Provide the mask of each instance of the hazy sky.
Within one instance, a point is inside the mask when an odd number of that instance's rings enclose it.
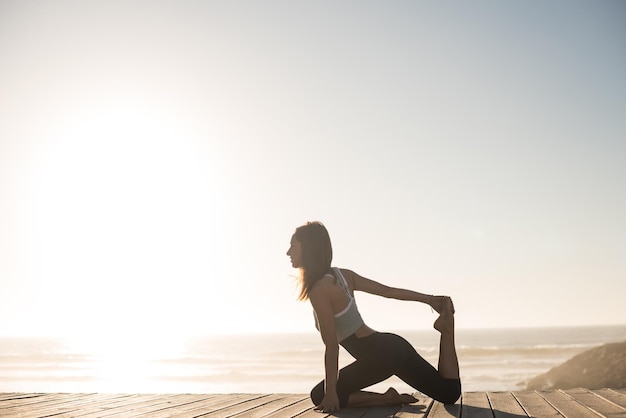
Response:
[[[0,334],[140,335],[260,331],[314,331],[310,304],[297,302],[294,273],[285,254],[294,228],[309,220],[320,220],[328,226],[335,250],[334,264],[395,286],[454,297],[459,328],[626,323],[626,3],[620,1],[428,1],[0,1]],[[356,296],[366,322],[380,330],[430,327],[435,317],[425,305]]]

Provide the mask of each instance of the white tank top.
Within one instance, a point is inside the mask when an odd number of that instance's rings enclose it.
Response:
[[[333,275],[336,279],[338,283],[344,290],[349,299],[347,307],[343,310],[335,315],[335,327],[338,341],[341,341],[356,332],[364,323],[364,322],[358,310],[355,299],[353,297],[347,282],[343,276],[339,268],[334,267],[333,270]],[[319,323],[316,314],[314,310],[315,326],[319,331]]]

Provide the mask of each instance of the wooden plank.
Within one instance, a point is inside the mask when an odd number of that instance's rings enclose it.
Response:
[[[405,405],[401,407],[399,411],[395,413],[394,418],[426,418],[431,406],[430,404],[424,405],[410,404],[412,405]]]
[[[49,404],[28,412],[21,413],[19,418],[35,418],[51,416],[52,414],[56,415],[73,411],[76,412],[95,403],[104,403],[108,400],[117,399],[128,397],[128,395],[110,394],[94,394],[83,397],[79,397],[71,399],[68,399],[59,403]]]
[[[270,395],[267,403],[259,406],[251,410],[241,412],[237,414],[233,415],[233,417],[242,418],[259,418],[276,415],[277,411],[281,409],[295,404],[303,400],[303,395],[294,395],[282,394],[280,395]]]
[[[52,394],[6,394],[7,396],[0,400],[0,411],[9,407],[31,403],[36,402],[35,398],[36,399],[44,399],[52,397]]]
[[[426,417],[426,413],[432,401],[430,398],[420,395],[414,396],[419,400],[420,406],[416,403],[408,405],[399,405],[383,407],[355,408],[345,408],[331,415],[324,415],[318,411],[311,409],[297,416],[300,418],[306,418],[313,417],[318,418],[323,416],[347,418],[379,418],[386,417],[419,418]],[[284,415],[276,415],[281,417]]]
[[[35,411],[40,409],[44,409],[52,405],[58,404],[62,399],[67,398],[68,395],[50,394],[45,394],[44,396],[33,398],[26,397],[21,399],[14,399],[4,402],[0,402],[0,416],[4,417],[7,416],[19,416],[30,411]]]
[[[119,406],[127,404],[136,404],[144,400],[148,396],[154,397],[155,399],[163,397],[163,395],[126,394],[97,402],[91,403],[83,406],[77,410],[68,410],[54,417],[61,418],[88,415]]]
[[[48,393],[46,394],[42,394],[38,396],[31,396],[20,398],[16,397],[0,402],[0,411],[11,408],[24,406],[31,405],[35,406],[35,405],[43,403],[50,402],[61,397],[65,397],[66,398],[72,396],[71,394],[60,394]]]
[[[161,405],[161,409],[154,410],[147,415],[153,418],[170,418],[173,414],[182,413],[203,407],[211,411],[211,405],[221,401],[223,396],[215,394],[207,395],[201,395],[197,394],[195,395],[188,395],[189,397],[187,401],[178,397],[176,399],[181,402],[174,407],[173,405]],[[143,413],[138,416],[144,416],[147,414]]]
[[[505,418],[526,417],[528,416],[516,399],[510,392],[489,392],[487,395],[495,418]]]
[[[300,400],[289,405],[272,412],[267,415],[264,415],[264,417],[293,417],[304,413],[308,411],[312,411],[313,406],[311,401],[308,395],[298,395],[301,396]],[[316,417],[320,418],[325,415],[317,413]]]
[[[63,418],[68,417],[101,417],[114,414],[119,413],[139,407],[147,403],[162,403],[167,402],[167,395],[151,394],[134,394],[127,397],[107,399],[100,402],[95,402],[82,406],[76,406],[59,412],[55,417]]]
[[[427,418],[449,418],[453,417],[455,418],[459,418],[461,413],[461,402],[459,399],[455,404],[451,405],[445,405],[437,401],[433,401],[433,405],[428,413]]]
[[[396,418],[421,418],[426,417],[429,411],[432,406],[434,401],[430,398],[419,394],[412,394],[419,402],[402,406],[398,412],[393,416]]]
[[[101,417],[111,415],[118,413],[123,413],[134,408],[140,407],[150,403],[165,403],[170,395],[148,394],[134,394],[123,398],[107,400],[103,402],[96,402],[87,406],[62,413],[54,416],[55,418],[78,417]]]
[[[82,417],[159,418],[173,417],[184,418],[198,417],[243,418],[291,417],[308,418],[336,417],[345,418],[380,418],[384,417],[411,418],[509,418],[534,417],[597,418],[601,417],[616,418],[626,418],[626,389],[601,389],[597,390],[574,389],[562,391],[482,392],[464,393],[460,401],[453,405],[444,405],[421,395],[417,404],[392,407],[364,408],[346,408],[332,415],[316,412],[307,394],[188,394],[171,395],[155,394],[126,394],[0,393],[0,417],[40,418],[53,416],[59,418],[72,417]]]
[[[168,416],[175,418],[188,418],[204,416],[216,416],[224,417],[229,416],[229,410],[231,414],[233,414],[244,411],[249,408],[241,405],[258,398],[266,396],[268,395],[246,394],[239,394],[235,395],[220,395],[209,406],[202,406],[180,413],[176,411]]]
[[[254,409],[254,408],[259,407],[271,402],[271,398],[266,395],[255,394],[257,395],[252,395],[248,398],[244,398],[240,399],[235,403],[229,406],[200,415],[203,417],[213,417],[218,416],[221,418],[225,418]]]
[[[144,406],[132,409],[125,413],[115,413],[116,418],[127,418],[145,416],[155,417],[155,415],[168,416],[181,412],[182,408],[198,408],[201,401],[210,398],[210,395],[185,394],[181,395],[175,395],[167,398],[167,402],[163,403],[148,404]]]
[[[346,418],[356,417],[369,418],[390,418],[395,417],[395,415],[400,409],[402,405],[395,405],[393,406],[378,407],[368,408],[358,408],[362,411],[357,411],[357,408],[352,408],[355,412],[354,416],[346,415]],[[360,416],[356,414],[357,412],[361,412]]]
[[[461,416],[464,418],[493,418],[489,401],[486,393],[482,392],[471,392],[469,393],[463,393],[461,401],[462,404],[461,409]]]
[[[374,407],[344,408],[337,412],[330,414],[323,413],[310,409],[301,414],[297,415],[297,418],[317,418],[326,417],[349,418],[391,418],[395,417],[401,407],[399,404],[395,406]],[[280,414],[276,417],[286,417],[291,415],[284,415]]]
[[[586,389],[573,389],[564,391],[566,394],[593,411],[603,416],[618,417],[626,417],[626,409],[607,400],[598,396]]]
[[[622,407],[626,408],[626,394],[621,393],[613,389],[601,389],[597,390],[593,390],[593,392],[607,400],[613,403]]]
[[[4,401],[12,400],[21,399],[33,398],[42,396],[45,394],[39,393],[4,393],[0,394],[0,403]]]
[[[297,415],[296,414],[297,418],[314,418],[327,417],[350,418],[360,418],[364,416],[369,410],[369,408],[344,408],[337,412],[331,414],[325,413],[310,408],[302,413]],[[277,414],[276,417],[292,417],[289,415]],[[368,417],[372,418],[372,416]]]
[[[50,397],[46,397],[46,402],[22,404],[21,406],[8,409],[4,409],[0,410],[0,415],[6,416],[10,413],[13,415],[30,416],[49,415],[50,411],[57,413],[69,410],[73,403],[82,403],[84,408],[85,403],[89,404],[93,402],[103,402],[102,395],[88,394],[50,394]],[[112,395],[119,397],[128,397],[131,395]]]
[[[349,412],[346,413],[346,409],[343,409],[333,414],[324,413],[313,409],[314,408],[309,398],[306,403],[308,406],[305,410],[299,413],[294,414],[290,411],[286,409],[283,411],[277,411],[275,417],[286,418],[292,417],[305,418],[321,418],[339,416],[334,414],[346,414],[340,416],[343,418],[351,413]],[[355,418],[352,414],[350,418]]]
[[[514,395],[520,404],[529,416],[536,417],[548,417],[561,416],[561,414],[551,405],[535,391],[528,391],[526,392],[515,392]]]
[[[598,415],[589,409],[575,401],[575,400],[561,391],[547,391],[545,392],[539,392],[541,396],[563,415],[565,418],[598,418]]]
[[[416,418],[426,417],[426,413],[432,401],[430,398],[422,396],[415,396],[420,400],[421,406],[416,403],[408,405],[399,405],[382,407],[356,408],[345,408],[333,414],[328,415],[324,415],[318,411],[310,409],[296,417],[300,418],[306,418],[313,417],[318,418],[323,416],[347,418],[385,418],[389,417]],[[282,414],[277,416],[283,416]]]
[[[17,415],[37,410],[48,409],[53,406],[73,400],[79,399],[89,395],[83,394],[49,394],[35,398],[28,398],[17,400],[2,402],[2,409],[0,409],[0,415],[5,416],[8,414]]]

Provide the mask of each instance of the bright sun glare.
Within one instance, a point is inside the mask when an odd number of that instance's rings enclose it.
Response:
[[[115,340],[108,337],[93,334],[77,337],[69,341],[70,352],[84,354],[84,367],[89,368],[94,378],[93,385],[93,390],[108,392],[115,392],[158,391],[162,390],[154,378],[161,373],[168,373],[167,363],[162,363],[164,359],[176,359],[184,354],[184,343],[180,338],[166,338],[157,335],[145,336],[138,338],[134,335],[119,335]]]
[[[141,322],[141,330],[150,332],[164,326],[179,327],[175,324],[184,314],[190,297],[177,297],[186,281],[193,281],[195,286],[219,267],[219,220],[222,215],[207,160],[198,156],[193,140],[189,138],[179,124],[173,123],[158,113],[141,107],[111,106],[81,113],[47,141],[47,146],[38,150],[39,156],[30,188],[29,241],[38,262],[35,272],[44,284],[38,291],[39,305],[50,307],[65,320],[60,326],[62,332],[72,332],[78,329],[97,329],[99,334],[112,333],[126,335]]]

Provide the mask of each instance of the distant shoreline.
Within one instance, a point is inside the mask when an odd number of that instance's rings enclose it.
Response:
[[[234,393],[308,393],[313,385],[323,378],[323,344],[318,333],[312,330],[310,332],[237,334],[184,337],[171,336],[163,332],[164,344],[138,333],[135,338],[120,344],[118,338],[97,340],[55,337],[34,337],[0,338],[0,367],[3,371],[0,381],[0,392],[99,392],[111,390],[133,393],[202,393],[211,392]],[[471,329],[457,331],[457,347],[464,391],[494,391],[521,390],[520,382],[527,382],[583,352],[607,343],[626,340],[626,326],[503,329]],[[439,334],[434,330],[406,330],[397,332],[407,339],[430,364],[437,365],[439,353]],[[414,391],[396,377],[375,386],[372,390],[386,390],[390,385],[403,392]],[[348,364],[353,360],[344,350],[340,350],[340,366]]]
[[[572,325],[524,326],[502,327],[456,327],[456,333],[478,332],[517,331],[531,331],[576,329],[580,330],[587,329],[591,330],[604,329],[617,329],[622,328],[626,329],[626,323],[622,324],[586,325]],[[257,335],[261,336],[282,335],[303,335],[307,336],[316,335],[320,333],[314,329],[310,330],[300,330],[292,330],[260,331],[256,330],[229,332],[201,332],[170,336],[169,338],[197,338],[222,337],[252,336]],[[0,334],[0,339],[17,338],[32,338],[61,339],[82,338],[83,334],[79,335],[73,334]],[[381,328],[376,330],[382,332],[389,332],[401,334],[416,332],[437,332],[431,327],[418,327],[414,328],[386,329]]]

